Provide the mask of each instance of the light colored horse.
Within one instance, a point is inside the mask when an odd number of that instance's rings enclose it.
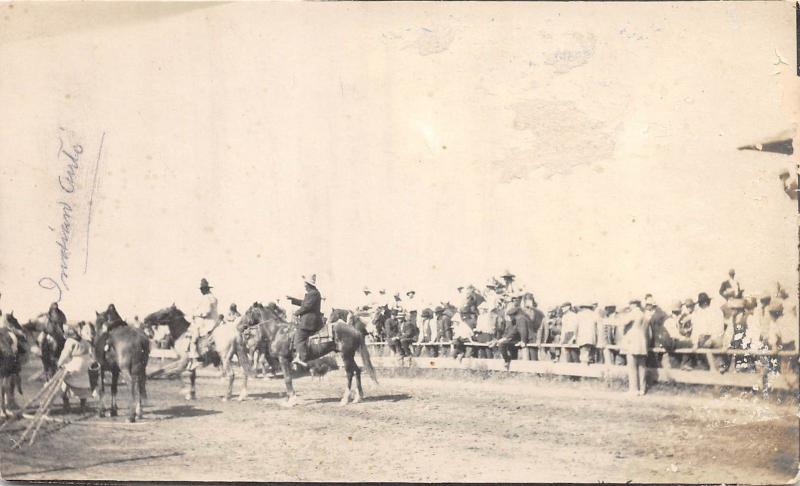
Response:
[[[236,355],[238,361],[242,369],[242,386],[237,401],[244,401],[248,395],[247,385],[249,376],[255,375],[251,365],[249,356],[245,346],[244,337],[237,327],[241,318],[234,321],[224,321],[213,330],[212,334],[216,349],[221,359],[222,372],[227,381],[227,388],[222,400],[226,401],[230,399],[232,395],[235,378],[235,369],[232,365],[233,356]]]

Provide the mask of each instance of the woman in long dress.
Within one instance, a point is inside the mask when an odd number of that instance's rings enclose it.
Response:
[[[649,320],[645,319],[639,300],[630,301],[630,309],[622,316],[625,332],[621,345],[622,350],[627,356],[629,394],[644,395],[646,391],[646,369],[645,364],[648,352],[649,330]]]
[[[79,398],[80,402],[81,412],[85,412],[86,400],[93,395],[90,379],[90,368],[94,362],[91,345],[88,339],[83,339],[75,328],[71,326],[65,326],[65,333],[66,341],[58,362],[59,367],[63,366],[66,372],[62,386],[63,393],[62,398],[65,410],[69,411],[69,400],[71,396]]]

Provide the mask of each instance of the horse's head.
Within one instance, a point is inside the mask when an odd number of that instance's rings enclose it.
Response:
[[[348,310],[343,309],[339,309],[333,308],[327,322],[335,322],[339,320],[347,321],[350,313]]]
[[[158,310],[144,317],[143,323],[148,327],[152,327],[162,324],[167,324],[172,321],[184,317],[184,313],[173,303],[171,306]]]

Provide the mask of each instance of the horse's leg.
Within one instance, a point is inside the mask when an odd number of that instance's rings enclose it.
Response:
[[[222,365],[223,369],[223,374],[225,377],[227,384],[225,393],[223,397],[223,401],[229,400],[232,394],[235,377],[233,369],[229,358],[226,358]]]
[[[21,379],[19,373],[16,373],[10,377],[10,381],[9,386],[7,397],[7,410],[16,409],[20,408],[16,402],[15,395],[15,390],[19,390],[21,393]]]
[[[130,395],[129,414],[128,420],[131,424],[135,422],[136,417],[139,406],[138,401],[138,376],[134,378],[133,374],[129,370],[125,369],[121,373],[124,379],[129,385],[131,397]]]
[[[65,413],[71,412],[70,411],[70,406],[68,393],[69,392],[65,391],[62,394],[62,399],[63,409]]]
[[[282,372],[284,376],[284,382],[286,390],[287,396],[287,405],[291,406],[295,405],[297,401],[295,392],[293,387],[291,373],[291,363],[289,358],[282,356],[280,359],[280,365]]]
[[[248,377],[247,373],[243,373],[242,375],[243,385],[242,383],[242,388],[239,395],[237,399],[239,401],[243,401],[247,399],[248,395],[247,385],[248,383]]]
[[[98,417],[105,417],[105,405],[104,401],[105,397],[105,384],[104,379],[105,375],[104,371],[101,367],[98,374],[99,381],[98,388]]]
[[[353,365],[355,366],[356,388],[356,394],[353,400],[353,403],[359,403],[364,397],[364,393],[362,388],[361,377],[361,369],[357,365]]]
[[[0,416],[7,418],[11,418],[6,407],[6,401],[7,387],[8,377],[0,377]]]
[[[111,403],[110,416],[115,418],[118,414],[117,401],[118,381],[120,372],[116,370],[112,371],[111,390]]]
[[[354,372],[353,367],[355,363],[351,358],[344,358],[347,377],[347,386],[344,392],[344,394],[339,405],[346,406],[349,402],[352,386],[352,381]]]

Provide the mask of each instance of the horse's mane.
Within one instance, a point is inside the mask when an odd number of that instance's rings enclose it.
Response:
[[[173,304],[173,305],[156,311],[146,316],[143,321],[147,326],[157,325],[169,320],[173,319],[176,317],[183,317],[186,315]]]
[[[163,308],[148,315],[144,318],[143,322],[145,326],[150,327],[161,325],[168,325],[171,336],[173,340],[178,339],[188,328],[190,324],[185,318],[185,314],[173,303],[171,306]]]

